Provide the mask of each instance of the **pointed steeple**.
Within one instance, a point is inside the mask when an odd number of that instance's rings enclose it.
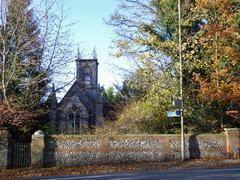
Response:
[[[96,48],[94,48],[92,52],[92,57],[93,59],[97,59],[97,57]]]
[[[56,84],[52,83],[52,92],[55,93],[56,93],[55,85]]]
[[[82,55],[79,49],[79,48],[78,46],[77,55],[77,59],[80,59],[78,60],[82,59]]]

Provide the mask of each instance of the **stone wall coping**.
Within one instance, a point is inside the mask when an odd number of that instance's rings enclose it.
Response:
[[[33,137],[44,137],[44,135],[45,135],[43,131],[39,130],[37,131],[33,134]]]
[[[101,135],[95,134],[97,135],[92,134],[88,135],[52,135],[45,137],[49,139],[62,140],[76,140],[80,139],[85,140],[97,140],[108,139],[112,140],[123,139],[121,140],[127,139],[143,138],[142,139],[148,138],[152,138],[167,137],[180,138],[181,136],[181,134],[139,134],[135,135],[137,134],[117,135]],[[222,134],[185,134],[185,138],[186,136],[187,138],[194,135],[198,137],[211,136],[225,136],[224,133]]]
[[[116,138],[114,137],[119,138],[137,138],[142,137],[140,138],[149,137],[167,137],[172,136],[177,137],[182,135],[178,134],[147,134],[149,135],[145,134],[141,134],[135,135],[137,134],[120,135],[122,134],[116,135],[101,135],[95,134],[97,135],[92,134],[94,135],[52,135],[47,137],[59,138],[63,138],[61,137],[68,138],[88,138],[86,137],[93,138]]]
[[[237,131],[238,130],[239,132],[240,128],[224,128],[225,131]]]
[[[223,133],[215,134],[185,134],[185,136],[194,136],[192,135],[199,136],[217,136],[221,135],[219,136],[223,135],[224,137],[224,131]]]

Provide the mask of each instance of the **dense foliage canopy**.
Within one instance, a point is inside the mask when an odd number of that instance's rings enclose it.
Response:
[[[181,18],[182,35],[184,102],[184,114],[186,129],[189,132],[218,132],[225,126],[240,126],[239,114],[240,94],[240,68],[240,25],[239,21],[240,7],[240,2],[236,0],[183,0],[181,3],[181,9],[182,13]],[[129,100],[123,111],[119,116],[120,129],[125,126],[125,132],[129,132],[170,133],[179,131],[179,125],[180,121],[177,119],[167,119],[166,114],[167,111],[173,111],[171,103],[173,99],[179,97],[179,62],[178,39],[178,27],[177,4],[177,0],[122,0],[117,11],[109,19],[108,24],[114,27],[118,37],[113,41],[118,50],[116,53],[116,57],[125,56],[136,62],[137,69],[134,73],[130,75],[127,81],[129,87],[138,91],[137,98]],[[234,112],[234,115],[229,112]]]

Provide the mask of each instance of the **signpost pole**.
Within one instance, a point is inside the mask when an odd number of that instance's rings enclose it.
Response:
[[[179,43],[178,41],[179,49],[179,55],[180,65],[179,69],[180,81],[180,97],[182,101],[183,99],[183,82],[182,65],[182,51],[181,28],[181,5],[180,0],[178,0],[178,19],[179,25],[178,23],[179,37]],[[181,110],[181,117],[180,115],[181,119],[181,159],[184,160],[185,158],[185,148],[184,131],[184,127],[183,110],[183,105],[180,110]]]

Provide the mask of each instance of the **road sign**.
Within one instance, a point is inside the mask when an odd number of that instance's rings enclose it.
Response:
[[[169,118],[174,117],[180,117],[181,115],[181,111],[175,111],[173,112],[167,112],[167,117],[171,117]]]
[[[181,109],[183,104],[183,101],[180,99],[175,99],[173,102],[173,107],[176,109]]]

